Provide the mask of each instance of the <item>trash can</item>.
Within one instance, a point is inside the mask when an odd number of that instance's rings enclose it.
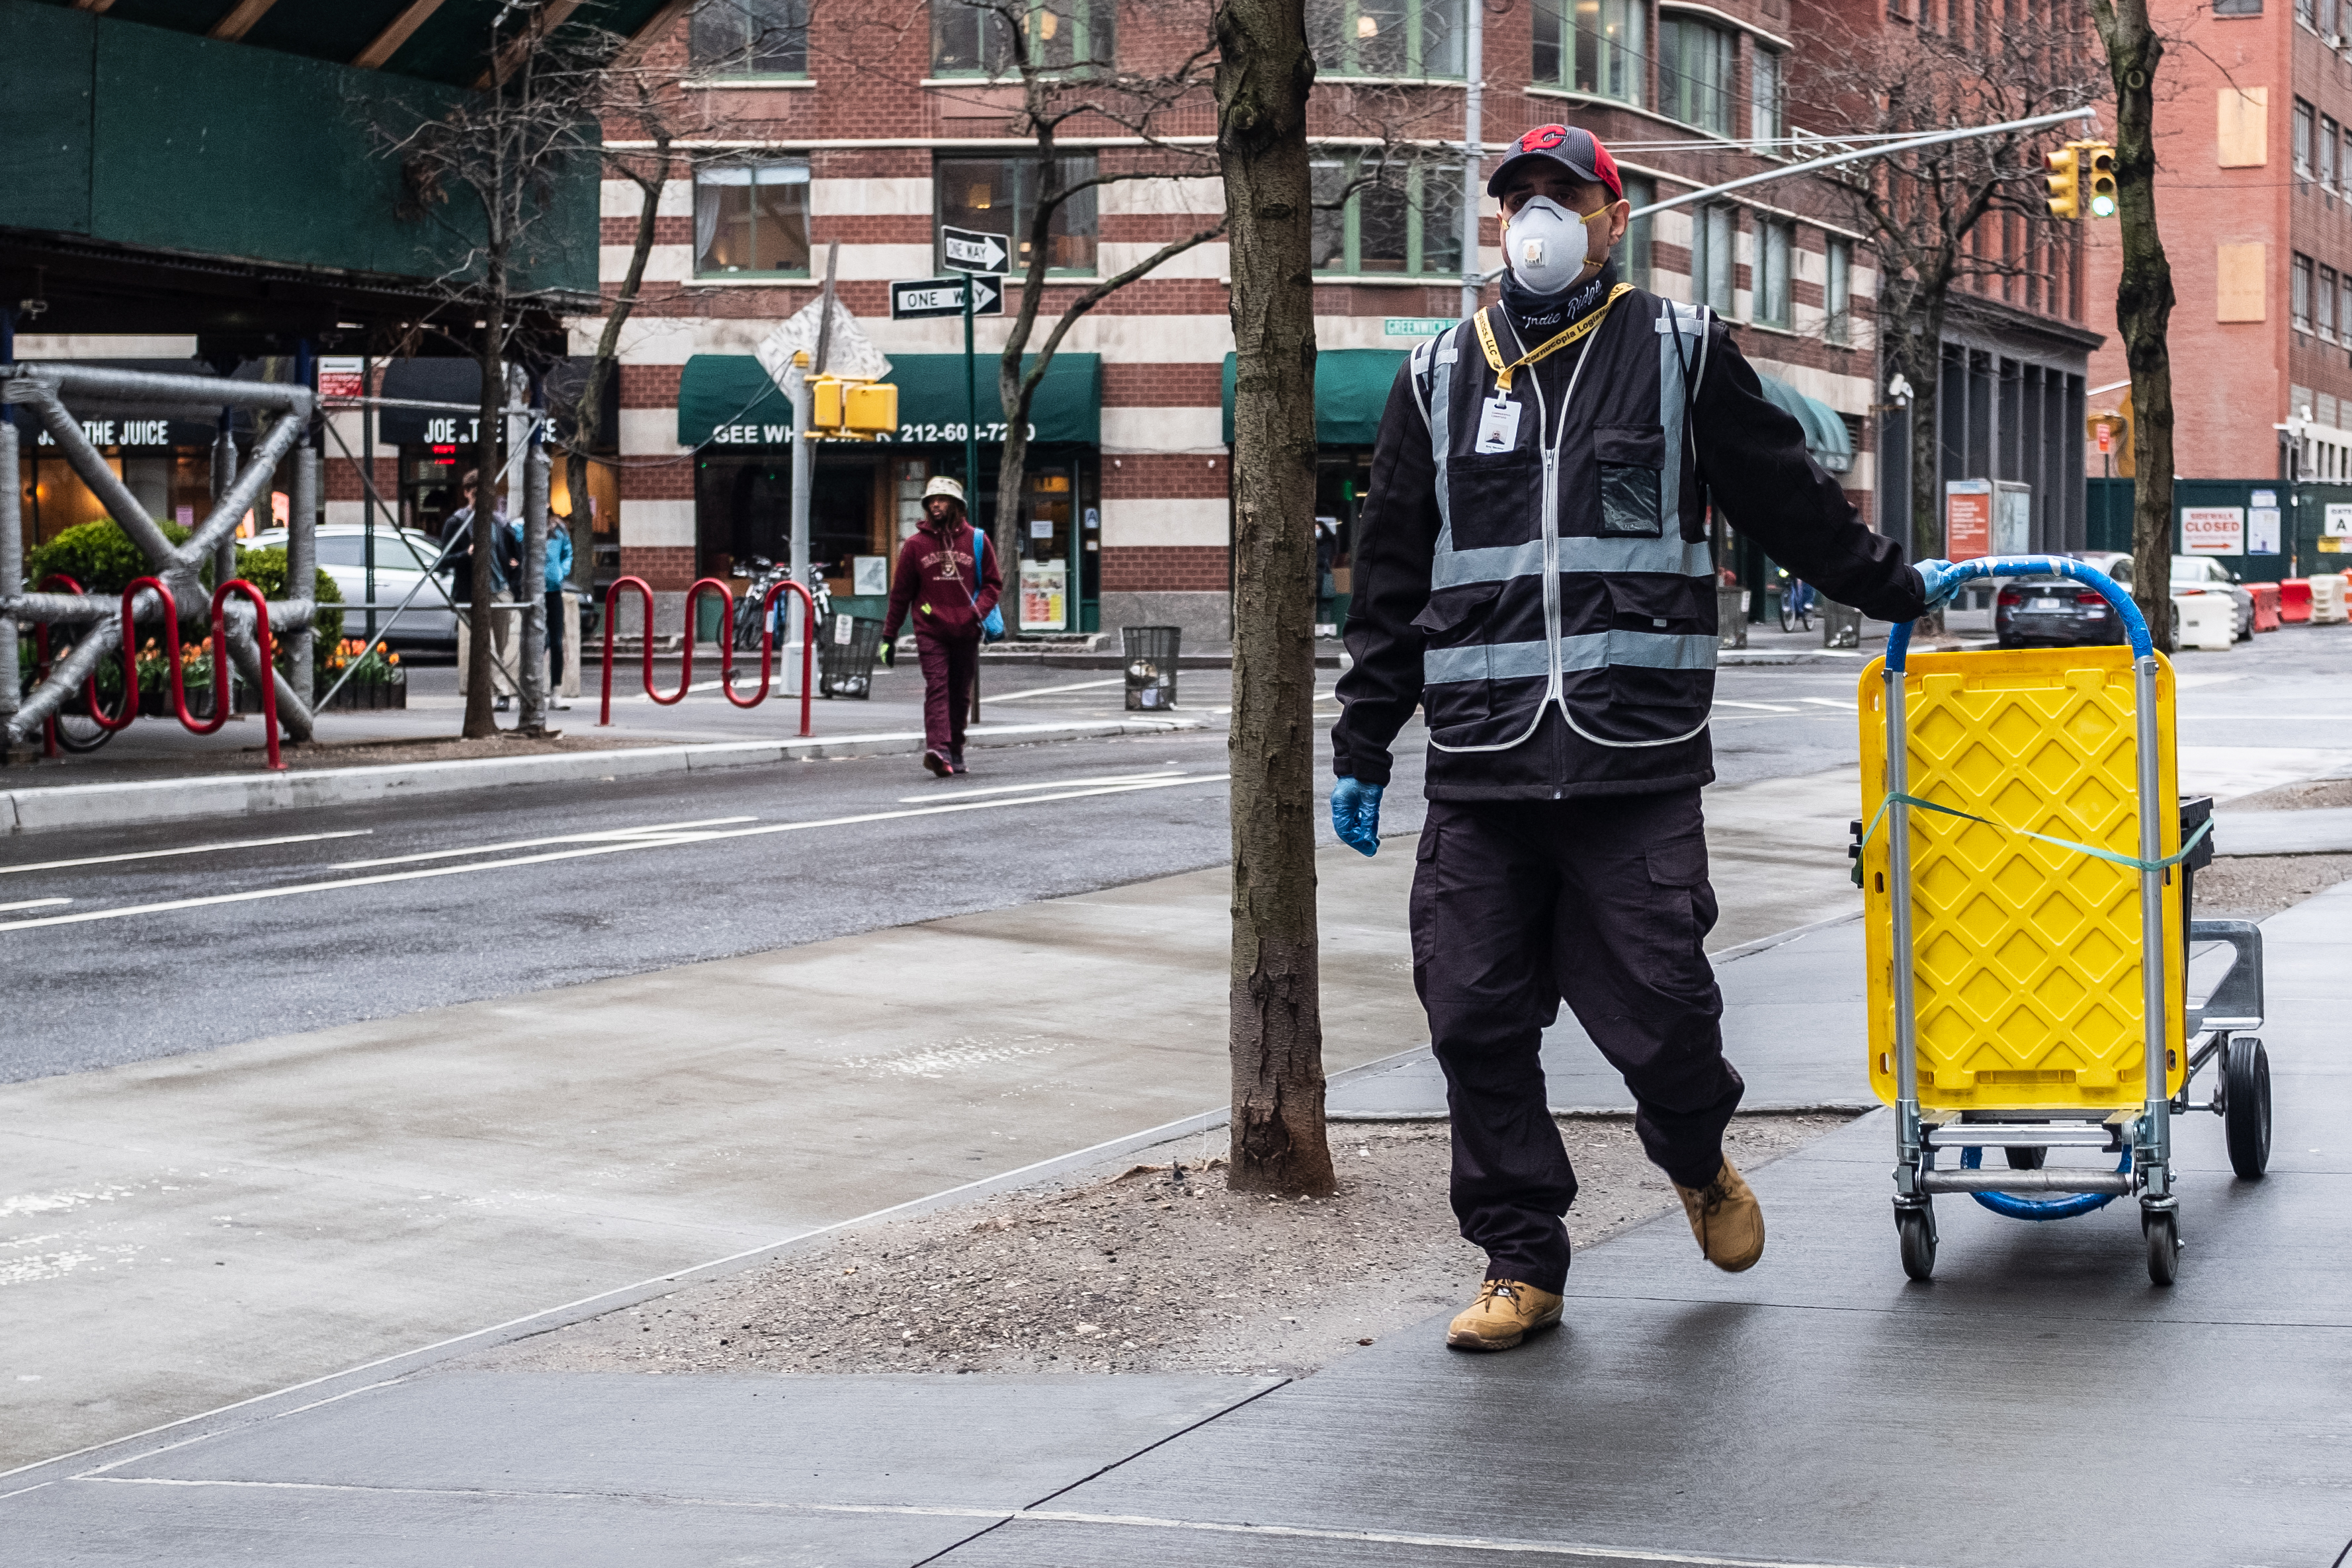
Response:
[[[1125,706],[1129,711],[1171,709],[1177,705],[1177,678],[1181,629],[1175,626],[1138,626],[1122,628],[1125,664]]]
[[[1819,601],[1823,618],[1823,644],[1825,648],[1850,649],[1860,648],[1863,615],[1858,608],[1843,605],[1824,598]]]
[[[879,646],[882,625],[881,621],[836,612],[819,639],[820,694],[825,697],[869,698]]]

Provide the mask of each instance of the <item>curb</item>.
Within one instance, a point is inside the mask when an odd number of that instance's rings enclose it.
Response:
[[[0,835],[257,814],[276,810],[378,801],[507,786],[648,777],[827,758],[916,754],[925,743],[920,732],[907,731],[775,741],[723,742],[316,769],[276,774],[245,773],[0,790]],[[1136,718],[1082,724],[985,725],[970,731],[967,744],[992,747],[1058,740],[1159,734],[1204,727],[1198,719]]]

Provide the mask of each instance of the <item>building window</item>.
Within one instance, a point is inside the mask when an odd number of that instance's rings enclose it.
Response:
[[[2336,183],[2337,171],[2337,151],[2341,139],[2340,127],[2331,117],[2321,116],[2315,152],[2317,156],[2316,178],[2325,193],[2333,196]]]
[[[1779,52],[1759,47],[1752,51],[1749,137],[1755,142],[1772,142],[1782,135],[1785,92],[1783,61]]]
[[[1754,319],[1761,324],[1785,328],[1792,324],[1791,276],[1794,246],[1792,225],[1766,219],[1759,225],[1759,246],[1761,263],[1753,302]]]
[[[2263,13],[2263,0],[2213,0],[2212,12],[2216,16],[2260,16]]]
[[[1831,343],[1843,345],[1852,342],[1852,242],[1832,238],[1827,244],[1824,298],[1825,312],[1824,339]]]
[[[1307,0],[1307,19],[1310,44],[1319,71],[1328,76],[1404,78],[1461,78],[1465,73],[1464,0]]]
[[[1038,68],[1059,71],[1109,67],[1115,56],[1115,0],[1028,0],[1024,10],[1029,62]],[[937,76],[1004,76],[1018,69],[1008,8],[986,0],[932,0],[933,73]]]
[[[2339,335],[2348,342],[2352,342],[2352,269],[2338,275],[2336,319],[2339,324]]]
[[[2316,335],[2331,342],[2336,340],[2336,308],[2338,276],[2334,268],[2322,267],[2317,269],[2317,280],[2315,293]]]
[[[1659,26],[1659,108],[1667,115],[1685,123],[1727,137],[1731,134],[1731,82],[1734,37],[1730,32],[1687,17],[1663,17]]]
[[[2294,173],[2305,179],[2311,178],[2313,165],[2314,109],[2309,103],[2298,99],[2294,101],[2292,125],[2292,166]]]
[[[2294,330],[2308,334],[2313,330],[2313,298],[2314,264],[2311,258],[2296,254],[2293,258],[2291,272],[2291,323]]]
[[[1717,205],[1703,208],[1692,215],[1692,302],[1706,305],[1720,316],[1729,317],[1732,311],[1737,221],[1734,208]]]
[[[1646,70],[1645,34],[1647,5],[1635,0],[1537,0],[1532,12],[1535,81],[1636,105],[1643,102]]]
[[[809,166],[804,160],[698,170],[695,180],[696,271],[699,277],[747,274],[805,276],[809,271],[810,243],[808,223]]]
[[[937,164],[938,193],[935,207],[940,225],[1003,235],[1009,254],[1007,272],[1024,275],[1031,263],[1032,233],[1045,172],[1040,160],[1014,158],[944,158]],[[1095,270],[1098,233],[1097,188],[1091,186],[1068,197],[1056,207],[1049,224],[1047,266],[1051,271],[1090,276]],[[1065,189],[1097,175],[1097,158],[1090,154],[1065,155],[1056,160],[1058,179]]]
[[[1639,216],[1633,218],[1613,256],[1622,279],[1643,289],[1653,289],[1654,217]],[[1636,212],[1657,200],[1654,182],[1644,176],[1621,175],[1624,198]]]
[[[2316,0],[2295,0],[2295,14],[2297,21],[2307,27],[2316,31]]]
[[[689,32],[689,58],[697,73],[802,78],[807,71],[807,0],[704,0],[693,11]]]
[[[1312,246],[1315,269],[1326,273],[1380,276],[1458,276],[1462,270],[1462,170],[1460,164],[1423,162],[1379,166],[1356,153],[1319,152],[1311,162],[1315,202]]]

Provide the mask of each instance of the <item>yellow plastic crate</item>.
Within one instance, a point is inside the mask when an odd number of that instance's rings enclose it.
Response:
[[[2095,1112],[2139,1106],[2146,1099],[2138,873],[2131,869],[1962,819],[1915,809],[1909,812],[1918,1087],[1922,1109]],[[1909,794],[2001,823],[2137,856],[2139,852],[2133,669],[2127,646],[1908,655],[1906,673]],[[1871,1082],[1882,1101],[1895,1101],[1889,812],[1864,851]],[[1858,684],[1864,821],[1875,814],[1886,792],[1884,659],[1872,661]],[[2173,669],[2162,657],[2157,681],[2162,855],[2179,850]],[[2185,986],[2182,911],[2176,894],[2165,904],[2170,1092],[2181,1084]]]

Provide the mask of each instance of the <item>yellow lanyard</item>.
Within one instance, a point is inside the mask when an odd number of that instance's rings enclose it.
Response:
[[[1511,392],[1514,371],[1535,363],[1582,340],[1599,328],[1618,298],[1632,291],[1632,285],[1620,282],[1598,309],[1506,366],[1489,319],[1495,306],[1480,311],[1475,319],[1477,333],[1488,364],[1496,374],[1498,393],[1507,393]]]

